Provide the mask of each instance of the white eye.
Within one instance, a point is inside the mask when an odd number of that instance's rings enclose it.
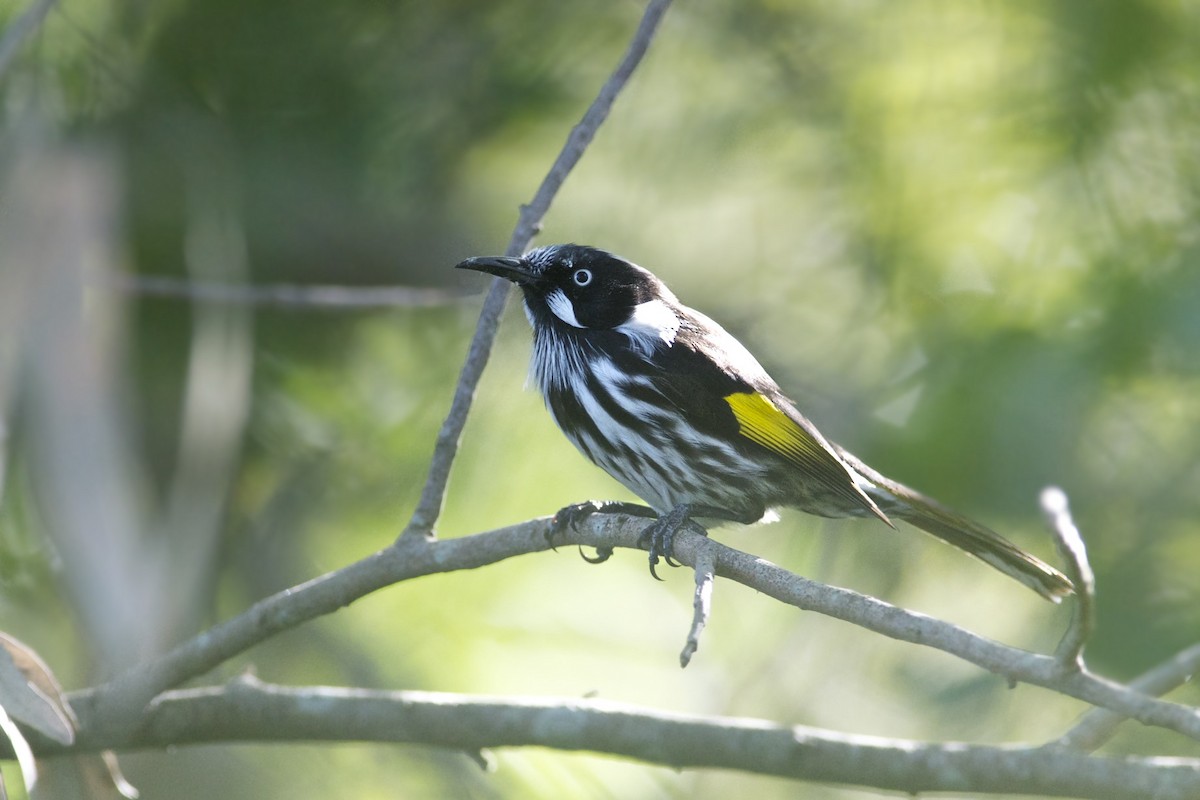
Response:
[[[584,287],[588,285],[592,282],[593,276],[591,271],[587,269],[577,269],[572,276],[574,282],[577,286]]]

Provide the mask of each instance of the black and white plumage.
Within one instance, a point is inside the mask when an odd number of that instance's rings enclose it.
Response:
[[[534,331],[532,374],[557,424],[582,453],[643,499],[660,516],[653,535],[669,537],[686,518],[752,523],[775,507],[788,506],[823,517],[874,516],[891,525],[890,517],[901,518],[976,556],[1048,598],[1056,600],[1073,589],[1065,576],[985,527],[884,476],[826,438],[799,411],[746,348],[710,318],[684,305],[655,275],[625,259],[596,248],[569,244],[536,248],[519,258],[493,257],[471,258],[457,265],[511,280],[522,289],[526,314]]]

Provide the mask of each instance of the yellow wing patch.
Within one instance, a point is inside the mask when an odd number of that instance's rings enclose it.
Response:
[[[748,439],[785,457],[803,471],[807,479],[826,488],[832,493],[868,510],[888,525],[894,527],[889,519],[857,484],[848,466],[819,438],[776,406],[770,399],[759,393],[734,393],[724,397],[739,425],[739,433]]]
[[[731,409],[739,425],[740,434],[753,441],[799,463],[811,462],[814,458],[822,460],[829,458],[825,447],[761,393],[734,393],[724,398]]]

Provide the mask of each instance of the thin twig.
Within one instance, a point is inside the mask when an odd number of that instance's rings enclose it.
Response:
[[[438,435],[427,478],[417,506],[401,537],[430,539],[444,500],[449,474],[477,385],[487,362],[510,287],[509,281],[497,278],[493,280],[483,305],[475,332],[457,384],[451,407]],[[522,206],[518,221],[506,250],[507,255],[518,255],[528,247],[551,203],[571,171],[579,161],[600,125],[605,121],[613,104],[647,51],[670,0],[651,0],[624,56],[578,124],[574,127],[561,151],[529,204]]]
[[[1128,684],[1130,689],[1154,697],[1161,696],[1186,683],[1200,667],[1200,643],[1185,649],[1166,661],[1147,671]],[[1051,744],[1083,752],[1091,752],[1109,740],[1127,719],[1124,715],[1102,708],[1095,708],[1083,714],[1073,727]]]
[[[1040,504],[1048,525],[1054,535],[1061,556],[1066,563],[1068,574],[1075,587],[1075,605],[1069,626],[1058,646],[1056,654],[1064,668],[1077,671],[1084,670],[1083,651],[1094,629],[1095,578],[1089,563],[1084,542],[1071,516],[1066,494],[1056,487],[1048,487],[1041,493]]]
[[[440,289],[391,286],[356,287],[332,285],[305,285],[283,284],[260,285],[197,281],[158,276],[114,274],[106,277],[106,283],[121,291],[138,295],[233,305],[260,305],[290,308],[318,308],[347,309],[439,306],[461,301],[472,295]]]
[[[715,580],[715,561],[710,549],[700,548],[696,556],[696,563],[694,567],[695,585],[693,600],[693,620],[683,649],[680,655],[680,666],[685,669],[698,648],[700,635],[705,628],[711,612],[712,596]]]
[[[2,79],[24,40],[37,30],[55,4],[57,0],[34,0],[26,10],[6,28],[0,39],[0,79]]]
[[[861,736],[753,719],[680,714],[604,700],[567,698],[509,698],[426,692],[390,692],[334,687],[282,687],[244,678],[229,685],[168,692],[153,703],[138,730],[121,739],[97,722],[87,692],[70,696],[83,724],[77,750],[108,748],[163,748],[190,743],[265,741],[369,741],[431,745],[471,753],[489,748],[538,746],[560,750],[606,753],[669,767],[731,769],[816,782],[867,787],[913,795],[931,792],[970,792],[1126,800],[1190,800],[1200,795],[1200,759],[1086,755],[1041,747],[946,744]],[[39,740],[38,753],[53,754],[62,748]]]

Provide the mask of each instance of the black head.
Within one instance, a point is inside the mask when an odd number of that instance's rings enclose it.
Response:
[[[535,324],[561,324],[584,329],[612,329],[627,324],[638,311],[653,301],[676,302],[672,294],[654,275],[638,266],[609,252],[582,245],[564,244],[536,248],[519,257],[475,257],[461,262],[456,267],[484,272],[513,281],[522,288],[531,319]]]

